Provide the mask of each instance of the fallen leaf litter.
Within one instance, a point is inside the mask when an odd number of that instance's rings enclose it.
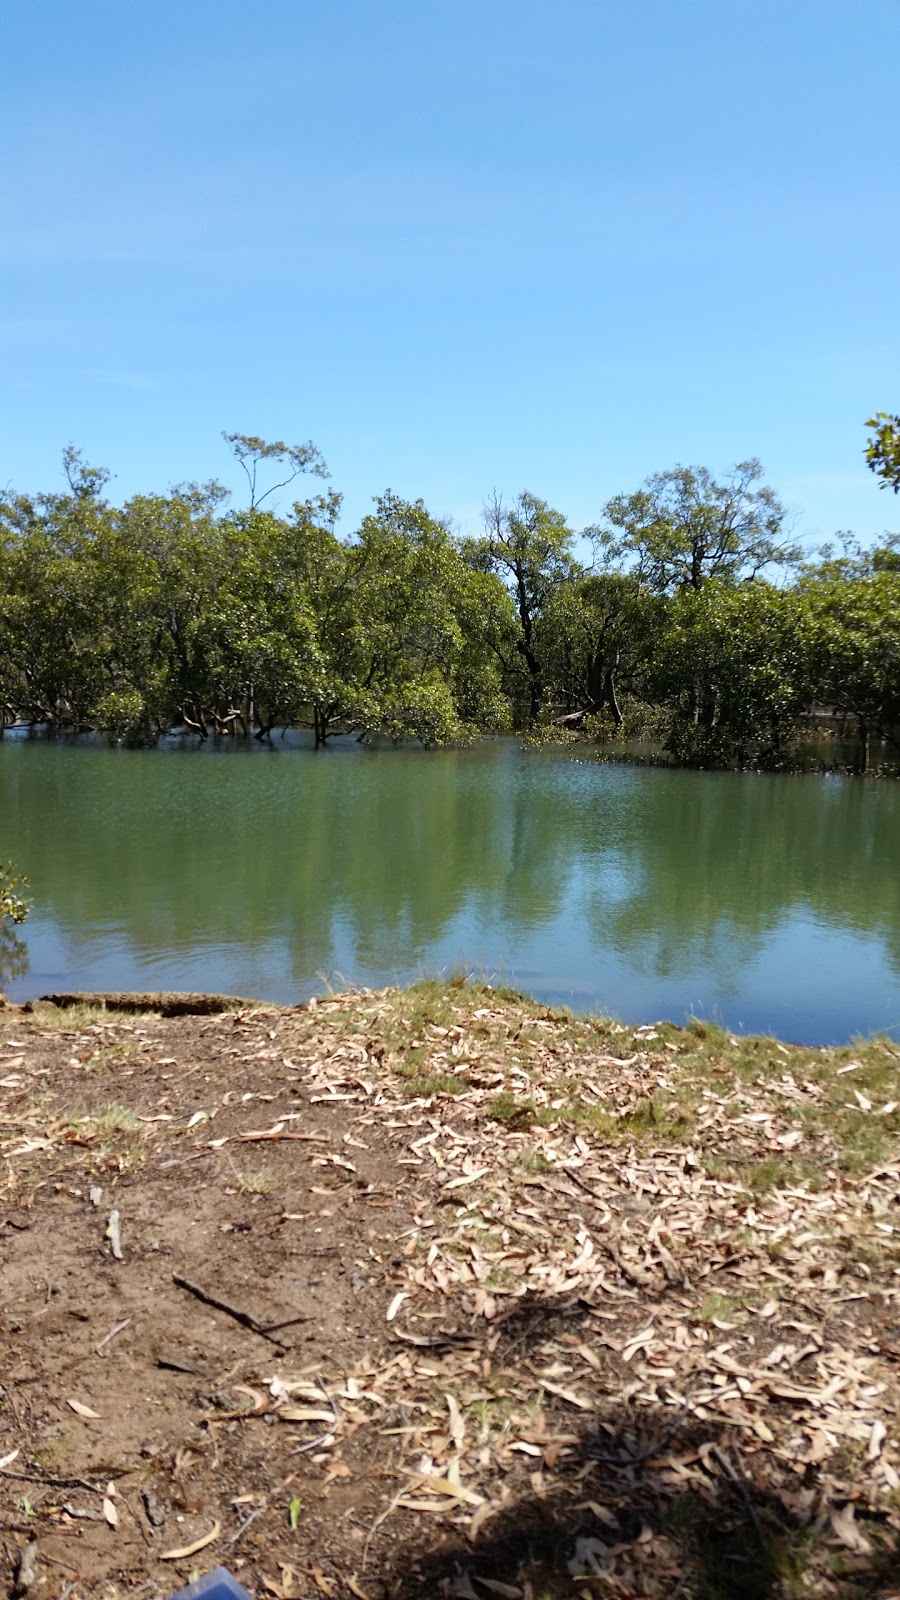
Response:
[[[48,1556],[47,1600],[76,1574],[80,1595],[102,1595],[107,1582],[142,1583],[159,1563],[227,1554],[249,1588],[277,1595],[521,1594],[554,1562],[554,1594],[685,1595],[702,1593],[695,1536],[677,1534],[677,1508],[716,1515],[769,1555],[798,1535],[820,1595],[870,1591],[841,1587],[895,1558],[900,1524],[897,1102],[855,1089],[841,1104],[895,1141],[869,1172],[846,1174],[814,1074],[772,1041],[754,1076],[730,1072],[727,1050],[693,1100],[689,1128],[654,1134],[660,1100],[678,1105],[681,1045],[674,1029],[573,1029],[570,1020],[480,989],[447,994],[439,1007],[393,991],[332,997],[305,1011],[256,1008],[205,1018],[120,1017],[0,1013],[0,1153],[7,1175],[1,1210],[0,1501],[10,1585],[35,1526]],[[126,1395],[165,1424],[148,1442],[120,1424]],[[272,1170],[242,1172],[230,1152],[259,1145],[272,1151]],[[493,1530],[522,1525],[518,1566]],[[65,1481],[99,1497],[87,1506],[52,1494]],[[159,1549],[157,1528],[181,1522],[185,1540]],[[757,1189],[747,1178],[768,1162],[776,1181]],[[95,1216],[103,1196],[114,1201],[104,1233]],[[103,1329],[85,1309],[100,1286]],[[845,1086],[859,1062],[835,1069]]]

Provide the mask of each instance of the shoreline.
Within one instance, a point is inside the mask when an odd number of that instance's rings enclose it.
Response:
[[[290,1003],[213,991],[137,990],[58,991],[15,1001],[0,990],[0,1013],[17,1011],[27,1015],[46,1005],[62,1011],[107,1012],[128,1015],[152,1014],[168,1019],[218,1015],[243,1010],[266,1010],[286,1013],[303,1012],[334,999],[363,1001],[374,993],[413,994],[425,990],[476,990],[495,995],[499,1000],[621,1034],[638,1036],[654,1030],[728,1037],[734,1044],[756,1047],[774,1046],[782,1051],[829,1055],[873,1047],[889,1047],[900,1062],[900,1041],[894,1040],[889,1032],[874,1031],[869,1034],[854,1034],[849,1040],[826,1044],[810,1044],[769,1033],[747,1032],[731,1028],[713,1018],[689,1015],[680,1024],[663,1017],[644,1023],[627,1023],[610,1013],[579,1009],[540,998],[509,984],[496,984],[468,975],[462,978],[429,978],[376,990],[354,984],[343,990],[332,989],[303,1001]]]

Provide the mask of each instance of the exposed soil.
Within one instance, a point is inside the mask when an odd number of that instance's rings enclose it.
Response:
[[[807,1059],[769,1041],[749,1072],[730,1067],[725,1037],[694,1075],[690,1116],[671,1121],[696,1042],[688,1032],[584,1023],[481,987],[441,991],[339,996],[298,1010],[250,1007],[215,1015],[166,1016],[40,1005],[0,1010],[0,1592],[14,1593],[24,1549],[38,1544],[30,1600],[165,1596],[221,1562],[257,1597],[458,1597],[900,1595],[898,1155],[849,1176]],[[896,1106],[886,1100],[880,1128],[894,1129]],[[775,1161],[768,1188],[747,1178]],[[658,1126],[660,1096],[668,1097],[670,1124]]]

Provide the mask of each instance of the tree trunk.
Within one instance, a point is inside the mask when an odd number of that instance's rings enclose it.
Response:
[[[517,642],[517,649],[525,661],[529,675],[529,692],[530,696],[529,717],[529,724],[533,723],[537,718],[543,698],[543,682],[540,664],[528,640],[524,638]]]
[[[607,704],[610,709],[616,728],[620,730],[624,722],[624,717],[618,703],[615,686],[615,669],[611,667],[605,672],[603,687],[603,700],[601,704]]]
[[[186,707],[182,706],[182,715],[185,725],[197,732],[204,741],[208,736],[208,730],[204,720],[202,711],[195,703],[194,710],[195,714],[193,718],[189,715]]]
[[[867,772],[869,764],[869,729],[866,723],[860,722],[858,731],[859,751],[858,770],[862,773]]]

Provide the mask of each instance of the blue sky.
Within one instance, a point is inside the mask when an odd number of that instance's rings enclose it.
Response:
[[[900,129],[900,0],[460,0],[319,0],[5,0],[0,259],[1,481],[26,489],[56,486],[61,449],[70,439],[114,472],[117,496],[214,474],[239,487],[220,430],[317,442],[345,499],[345,531],[387,486],[472,529],[486,494],[528,489],[557,505],[577,528],[596,519],[608,497],[679,461],[722,470],[755,454],[810,540],[850,527],[867,540],[900,525],[900,499],[880,491],[861,458],[868,414],[900,408]]]

